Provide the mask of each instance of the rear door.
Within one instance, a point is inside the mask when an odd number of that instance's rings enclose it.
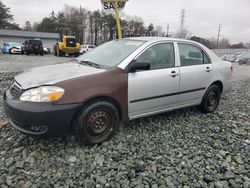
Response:
[[[180,88],[179,97],[178,101],[179,105],[186,105],[199,104],[207,88],[211,83],[213,75],[213,66],[209,57],[203,49],[196,45],[192,44],[182,43],[178,43],[178,47],[180,59]]]
[[[174,44],[169,42],[170,43],[158,43],[150,46],[136,58],[136,63],[142,62],[146,62],[150,63],[150,70],[142,71],[138,71],[134,73],[128,73],[128,94],[129,118],[132,119],[152,114],[158,113],[172,107],[176,105],[178,97],[179,83],[179,68],[175,66],[175,59]]]

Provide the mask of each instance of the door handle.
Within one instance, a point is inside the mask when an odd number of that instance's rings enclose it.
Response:
[[[175,77],[179,74],[175,72],[177,71],[172,71],[170,75],[170,76]]]
[[[209,68],[211,67],[206,67],[206,71],[205,69],[206,72],[211,72],[213,70]]]

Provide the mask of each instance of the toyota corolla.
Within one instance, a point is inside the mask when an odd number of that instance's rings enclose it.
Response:
[[[13,127],[24,133],[37,136],[66,136],[71,129],[75,130],[80,140],[86,144],[98,144],[110,138],[116,131],[120,123],[139,118],[161,113],[172,110],[198,105],[202,112],[207,113],[213,112],[217,109],[222,94],[231,89],[232,67],[231,62],[223,61],[207,48],[201,44],[187,40],[144,37],[146,38],[130,38],[108,42],[79,57],[72,62],[30,69],[16,76],[4,94],[4,102],[5,110]]]

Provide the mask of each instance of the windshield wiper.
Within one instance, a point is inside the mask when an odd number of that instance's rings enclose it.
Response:
[[[80,64],[88,65],[98,68],[102,67],[98,64],[94,63],[90,61],[79,61]]]

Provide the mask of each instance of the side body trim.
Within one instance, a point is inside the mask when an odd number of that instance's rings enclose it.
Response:
[[[189,90],[179,92],[166,94],[162,95],[155,96],[139,99],[138,99],[130,101],[130,103],[133,103],[143,101],[155,99],[160,98],[171,96],[176,95],[188,93],[198,91],[205,90],[206,88],[204,87],[202,88],[200,88]]]

